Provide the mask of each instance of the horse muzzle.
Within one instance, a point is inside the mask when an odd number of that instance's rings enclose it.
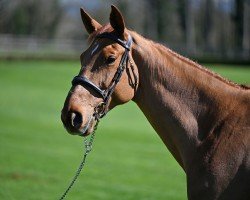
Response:
[[[65,128],[70,134],[75,135],[86,136],[90,134],[92,130],[95,123],[93,122],[95,121],[93,116],[91,115],[85,119],[83,117],[82,113],[77,111],[66,111],[62,110],[61,115],[61,120]]]

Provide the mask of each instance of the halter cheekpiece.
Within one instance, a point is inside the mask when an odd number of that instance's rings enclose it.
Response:
[[[109,88],[103,89],[102,89],[96,85],[86,77],[78,75],[73,78],[72,83],[73,86],[80,85],[85,86],[83,87],[88,87],[96,92],[103,100],[103,102],[96,107],[95,112],[95,116],[97,119],[101,118],[106,115],[107,109],[107,104],[111,96],[114,91],[115,87],[118,83],[119,82],[123,72],[128,63],[129,59],[129,52],[131,48],[132,44],[132,38],[129,34],[127,41],[122,40],[115,35],[110,33],[103,33],[99,35],[95,38],[107,38],[116,42],[120,45],[125,48],[125,51],[122,56],[119,65],[115,74],[111,82],[108,87]]]

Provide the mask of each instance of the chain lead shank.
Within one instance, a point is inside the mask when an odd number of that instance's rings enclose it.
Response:
[[[87,156],[91,151],[92,149],[95,136],[95,132],[97,129],[97,125],[98,127],[99,120],[97,120],[96,124],[92,133],[89,139],[89,141],[85,136],[84,141],[84,153],[83,158],[77,170],[75,175],[70,183],[68,187],[63,194],[59,199],[60,200],[66,199],[65,198],[67,194],[70,190],[79,176],[80,174],[80,173],[85,165]]]

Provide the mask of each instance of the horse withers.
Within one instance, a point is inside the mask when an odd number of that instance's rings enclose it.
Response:
[[[81,55],[81,68],[79,74],[72,81],[73,85],[68,94],[61,115],[62,122],[69,133],[85,136],[91,133],[97,121],[113,108],[132,100],[137,104],[174,157],[186,173],[188,198],[194,200],[214,200],[218,199],[239,200],[250,200],[250,89],[246,86],[242,86],[229,81],[188,59],[181,56],[167,48],[143,37],[137,33],[126,28],[122,14],[115,6],[111,6],[110,21],[107,25],[101,25],[81,8],[81,15],[83,23],[88,33],[90,46]]]

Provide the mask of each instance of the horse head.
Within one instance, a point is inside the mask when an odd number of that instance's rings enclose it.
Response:
[[[135,96],[138,85],[138,69],[132,57],[132,38],[125,26],[124,19],[120,11],[115,6],[111,6],[110,21],[107,25],[102,26],[81,8],[80,10],[83,23],[89,35],[89,47],[80,55],[81,67],[79,74],[73,79],[71,88],[68,94],[63,107],[61,115],[62,122],[69,133],[85,136],[92,132],[97,121],[102,117],[110,110],[116,106],[127,102],[134,98]]]

